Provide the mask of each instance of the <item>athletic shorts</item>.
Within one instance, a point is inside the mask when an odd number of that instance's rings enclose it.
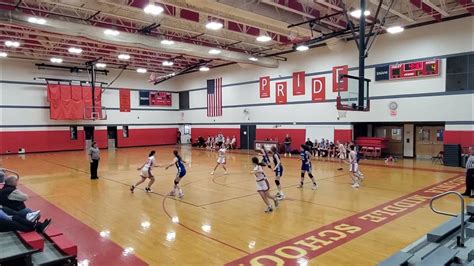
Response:
[[[268,181],[266,178],[261,181],[256,182],[256,185],[257,191],[268,191],[270,186],[269,185]]]
[[[303,164],[301,168],[301,171],[312,172],[312,166],[309,164]]]
[[[352,172],[357,173],[358,171],[358,163],[353,163],[355,164],[350,164],[350,166],[349,171]]]
[[[275,176],[280,177],[282,176],[283,172],[283,167],[281,166],[279,167],[275,170]]]
[[[186,175],[186,171],[184,170],[185,171],[181,171],[177,173],[177,177],[182,178]]]
[[[149,168],[142,168],[140,176],[144,178],[148,178],[153,177],[152,172],[151,174],[151,169]]]
[[[217,161],[218,164],[225,164],[226,163],[226,159],[222,157],[219,157]]]

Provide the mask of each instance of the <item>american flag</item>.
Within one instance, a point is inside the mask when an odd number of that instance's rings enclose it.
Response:
[[[207,80],[207,116],[209,117],[213,117],[222,116],[222,78],[216,78],[218,79]]]

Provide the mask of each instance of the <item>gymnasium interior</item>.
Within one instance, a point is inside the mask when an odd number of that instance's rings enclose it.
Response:
[[[470,0],[0,0],[0,266],[11,265],[233,265],[474,265],[474,2]]]

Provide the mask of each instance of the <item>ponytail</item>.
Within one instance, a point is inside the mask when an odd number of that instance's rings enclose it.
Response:
[[[154,156],[156,152],[153,150],[149,153],[149,156],[148,157]]]
[[[177,150],[174,150],[173,153],[174,154],[177,159],[178,157],[179,162],[180,161],[182,160]]]
[[[252,157],[252,163],[260,166],[266,166],[266,163],[265,165],[262,161],[261,163],[257,157]]]

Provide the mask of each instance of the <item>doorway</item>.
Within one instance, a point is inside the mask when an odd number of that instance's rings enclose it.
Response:
[[[84,130],[85,144],[85,149],[87,150],[91,147],[92,143],[94,140],[94,126],[84,126]]]
[[[256,125],[241,125],[240,128],[240,144],[241,142],[240,148],[243,149],[254,149],[254,144],[256,137]]]
[[[107,128],[108,144],[108,148],[111,149],[115,149],[117,146],[117,127],[115,126],[108,126]]]
[[[417,125],[415,130],[416,142],[415,146],[416,158],[429,159],[436,155],[443,150],[444,130],[444,125]]]

